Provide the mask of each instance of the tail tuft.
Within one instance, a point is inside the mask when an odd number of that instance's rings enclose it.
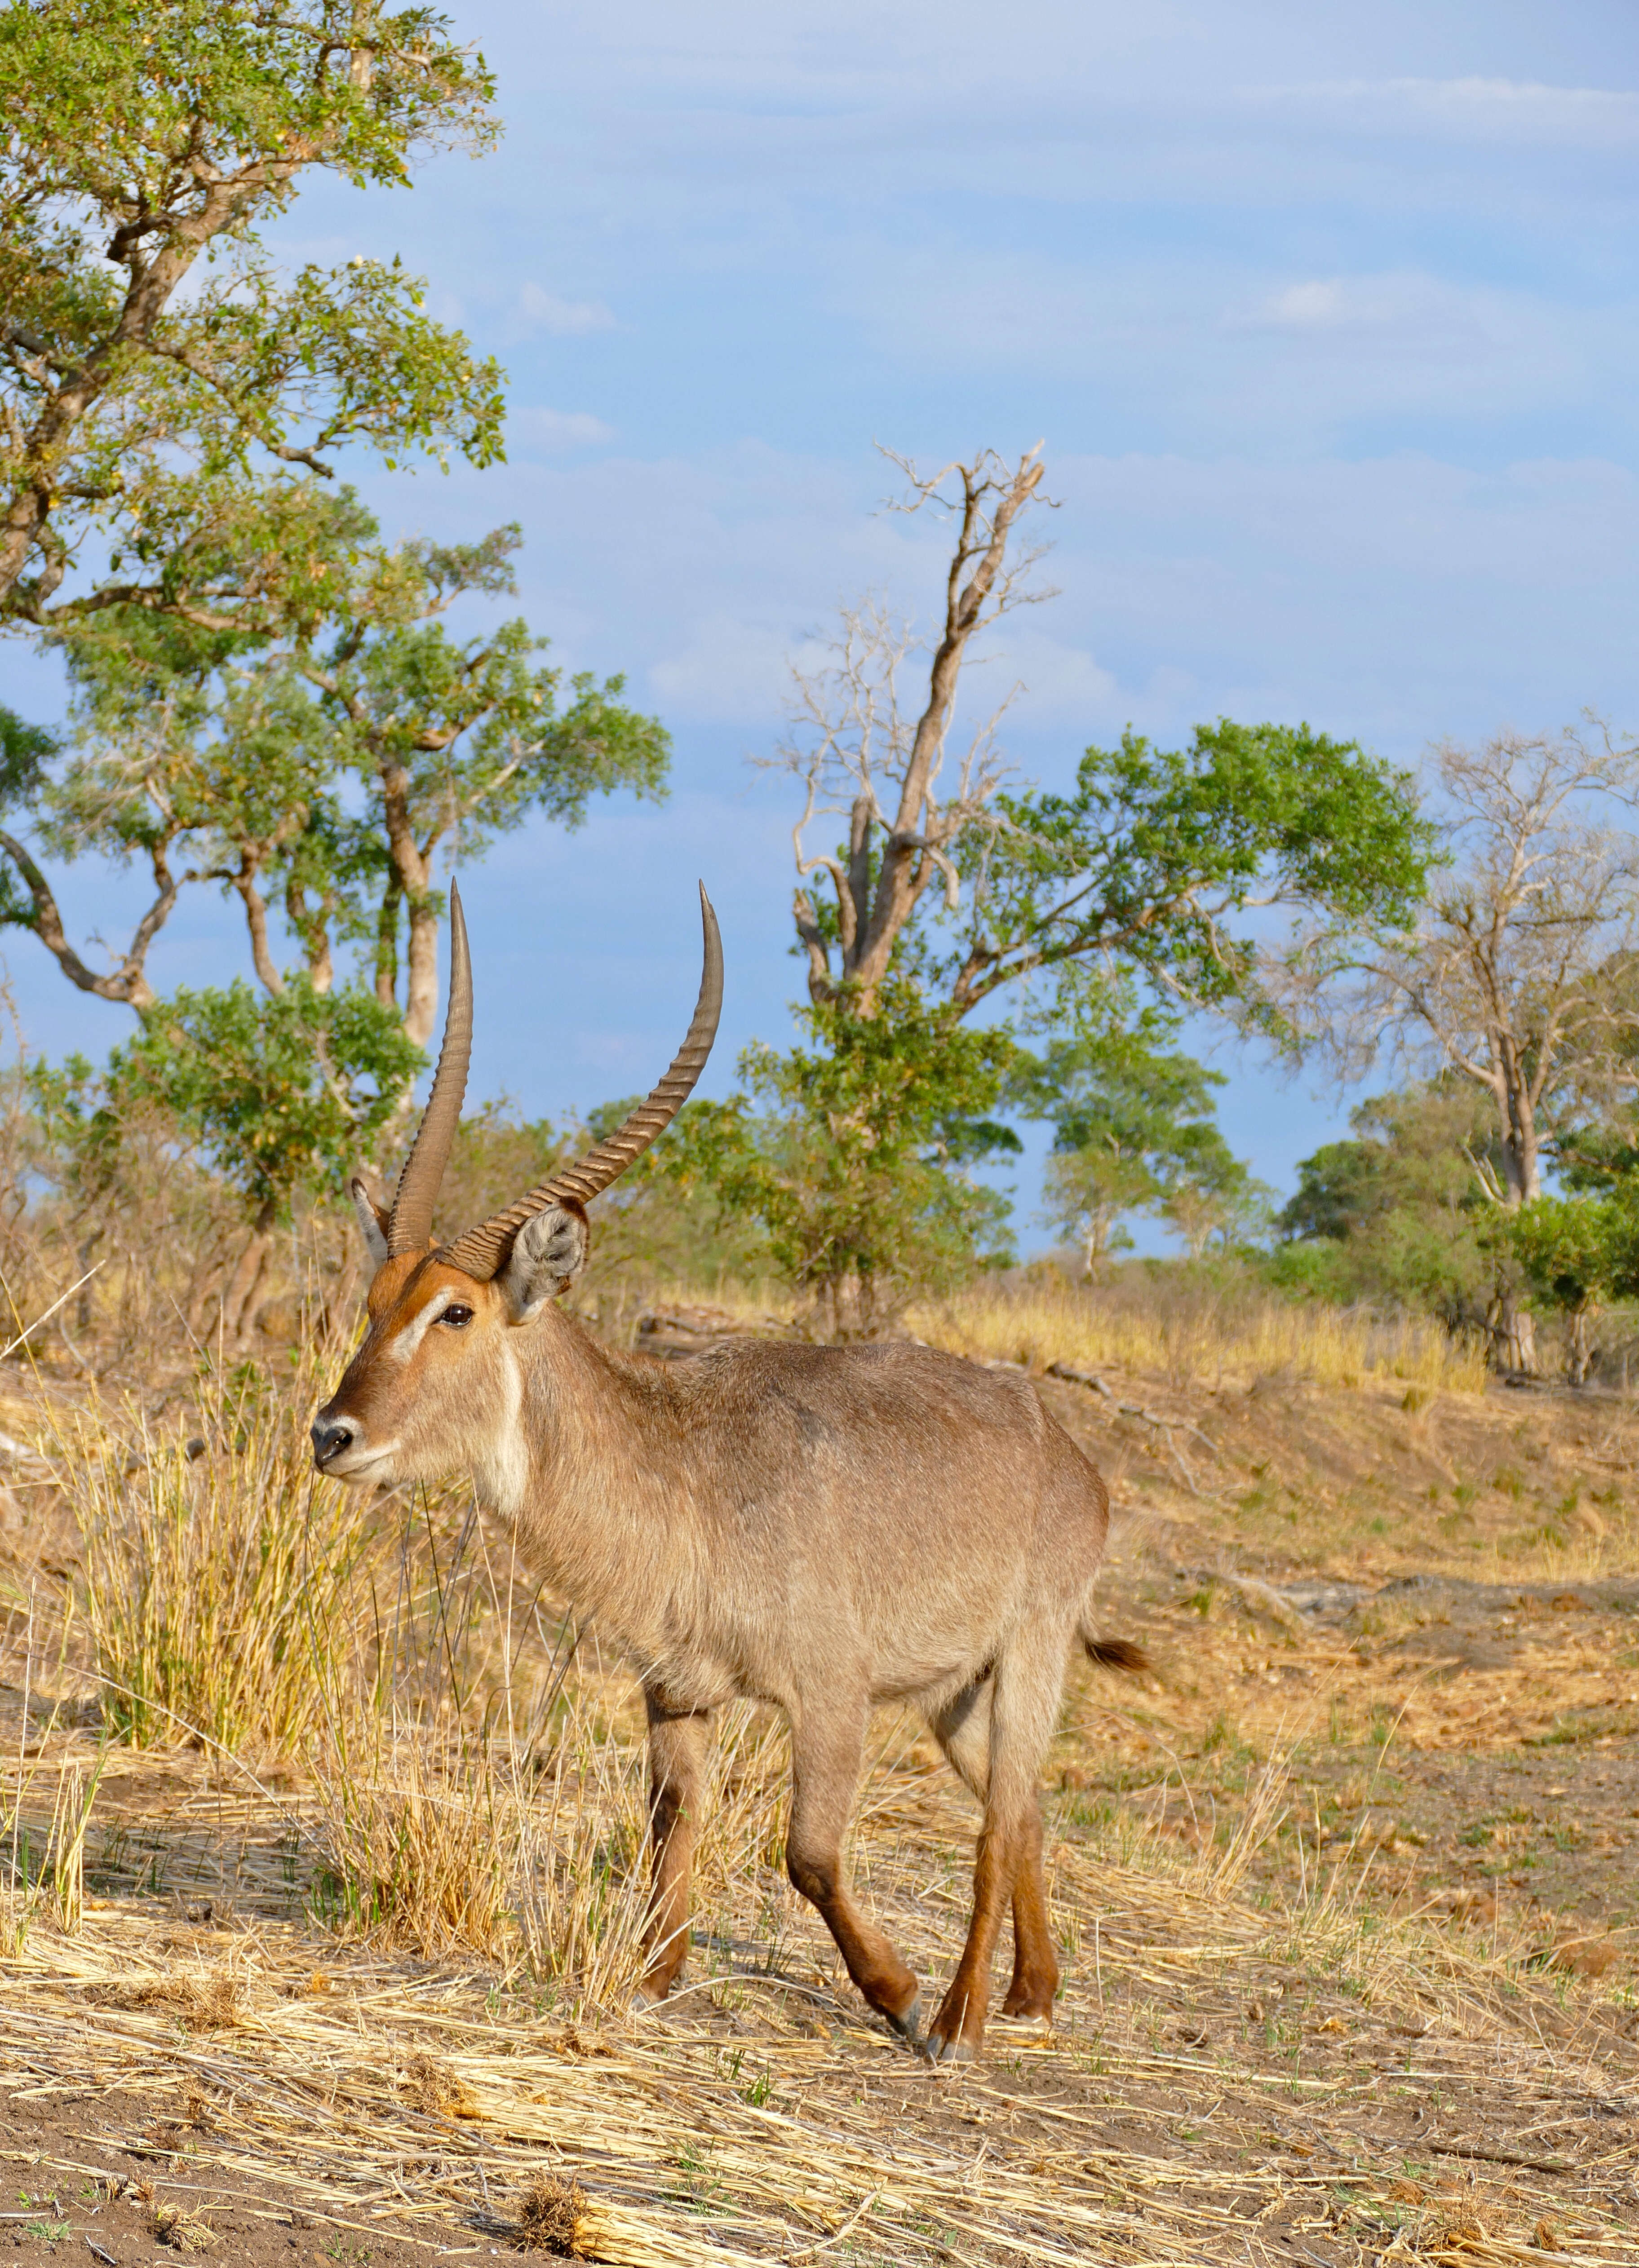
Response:
[[[1153,1664],[1146,1650],[1138,1644],[1122,1639],[1099,1640],[1083,1637],[1083,1643],[1088,1657],[1095,1665],[1134,1676],[1153,1675]]]

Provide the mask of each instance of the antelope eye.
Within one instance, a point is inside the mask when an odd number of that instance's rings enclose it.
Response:
[[[442,1323],[456,1329],[462,1329],[472,1320],[474,1312],[470,1307],[456,1303],[447,1307],[437,1319]]]

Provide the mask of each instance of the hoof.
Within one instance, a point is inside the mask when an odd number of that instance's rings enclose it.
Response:
[[[1000,2019],[1023,2029],[1047,2031],[1052,2026],[1052,2007],[1033,2007],[1027,2004],[1017,2007],[1011,2007],[1004,2004],[1000,2013]]]
[[[897,2034],[912,2046],[919,2048],[922,2044],[921,2002],[919,1994],[913,1998],[906,2008],[899,2015],[887,2014],[887,2021]]]
[[[950,2040],[934,2031],[921,2043],[921,2053],[929,2063],[945,2066],[973,2062],[976,2051],[971,2044],[959,2036]]]

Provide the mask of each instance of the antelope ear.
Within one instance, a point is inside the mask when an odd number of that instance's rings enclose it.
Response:
[[[498,1282],[517,1323],[531,1322],[549,1300],[561,1293],[585,1264],[590,1233],[583,1207],[572,1199],[565,1203],[554,1203],[529,1217],[518,1232]]]
[[[379,1269],[388,1256],[388,1233],[390,1220],[390,1214],[374,1200],[361,1178],[356,1175],[351,1178],[348,1186],[363,1237],[373,1265]]]

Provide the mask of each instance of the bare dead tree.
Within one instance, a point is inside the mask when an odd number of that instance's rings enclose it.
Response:
[[[1419,1075],[1453,1071],[1481,1088],[1494,1106],[1501,1173],[1479,1158],[1474,1168],[1489,1198],[1503,1208],[1532,1203],[1540,1193],[1544,1154],[1573,1121],[1634,1092],[1639,1069],[1639,838],[1617,821],[1639,795],[1639,748],[1621,745],[1600,725],[1533,738],[1502,731],[1475,749],[1445,742],[1434,750],[1434,773],[1447,809],[1440,828],[1448,860],[1410,932],[1360,939],[1310,933],[1283,959],[1275,979],[1283,1006],[1347,1075],[1358,1075],[1386,1052]],[[1498,1322],[1502,1358],[1511,1367],[1534,1368],[1529,1317],[1505,1298]]]
[[[882,452],[906,476],[909,492],[891,509],[943,513],[956,529],[946,578],[943,621],[931,646],[875,599],[845,609],[826,666],[816,671],[794,670],[790,731],[770,762],[801,782],[806,800],[792,833],[799,880],[794,908],[798,933],[808,953],[810,998],[823,1005],[853,988],[861,1013],[869,1013],[897,942],[929,888],[939,887],[952,909],[961,898],[963,846],[993,821],[993,802],[1006,773],[995,749],[995,728],[1010,695],[972,732],[947,787],[948,747],[962,669],[974,638],[1008,610],[1053,595],[1030,584],[1043,547],[1008,551],[1023,513],[1042,501],[1040,443],[1012,466],[988,449],[928,475],[893,452]],[[810,845],[811,829],[840,819],[847,828],[846,856]],[[927,688],[912,695],[904,682],[919,656],[928,655]],[[808,878],[828,877],[836,900],[823,916]]]

